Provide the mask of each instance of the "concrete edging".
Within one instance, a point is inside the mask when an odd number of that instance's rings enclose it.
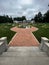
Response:
[[[3,52],[7,51],[8,47],[7,42],[7,37],[3,37],[1,38],[0,39],[0,54],[4,53]]]

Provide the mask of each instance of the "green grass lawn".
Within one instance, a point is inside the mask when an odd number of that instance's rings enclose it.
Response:
[[[16,32],[14,32],[9,29],[17,25],[14,24],[8,23],[6,23],[4,24],[0,24],[0,38],[3,37],[7,37],[8,42],[9,44],[9,42],[15,33]]]
[[[31,26],[34,26],[38,28],[38,30],[34,32],[33,33],[40,43],[41,39],[41,37],[45,37],[49,38],[49,23],[39,23],[37,24],[31,24]]]

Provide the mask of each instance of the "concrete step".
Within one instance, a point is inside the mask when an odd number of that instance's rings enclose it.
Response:
[[[47,56],[45,52],[43,52],[38,48],[40,47],[9,47],[8,51],[3,53],[1,56],[2,57],[10,57],[23,56]]]
[[[39,56],[37,57],[41,56],[40,57],[44,56],[45,57],[46,56],[47,57],[46,53],[42,52],[4,52],[0,57],[12,57],[23,56]]]
[[[4,54],[0,55],[0,65],[49,65],[49,58],[46,54],[46,53],[39,50],[39,47],[9,47],[8,51],[3,53]]]
[[[34,46],[30,47],[26,47],[22,46],[24,47],[9,47],[8,52],[12,52],[21,51],[29,51],[40,52],[41,50],[40,51],[39,47]]]

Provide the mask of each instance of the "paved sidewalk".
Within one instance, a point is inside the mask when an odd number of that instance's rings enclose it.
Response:
[[[11,30],[17,32],[12,39],[9,44],[11,46],[38,46],[39,44],[39,42],[38,41],[32,33],[33,32],[38,30],[39,29],[35,27],[29,28],[26,29],[25,27],[24,29],[22,28],[13,27],[12,29],[11,27]]]

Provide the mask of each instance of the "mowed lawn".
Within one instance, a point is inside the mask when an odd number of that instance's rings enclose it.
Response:
[[[49,38],[49,23],[39,23],[35,24],[31,24],[29,25],[34,26],[40,29],[32,33],[36,36],[35,37],[39,40],[39,43],[41,41],[41,37],[45,37]],[[11,31],[10,28],[15,27],[13,26],[18,26],[18,24],[6,23],[4,24],[0,24],[0,38],[3,37],[7,37],[8,42],[8,44],[16,32]]]
[[[38,23],[36,24],[32,24],[32,26],[34,26],[38,28],[38,30],[34,32],[33,33],[40,43],[41,41],[41,37],[47,37],[49,40],[49,23]]]
[[[4,24],[0,24],[0,38],[3,37],[7,37],[7,38],[8,44],[9,42],[15,33],[16,32],[11,31],[10,28],[16,26],[15,24],[10,23],[6,23]]]

